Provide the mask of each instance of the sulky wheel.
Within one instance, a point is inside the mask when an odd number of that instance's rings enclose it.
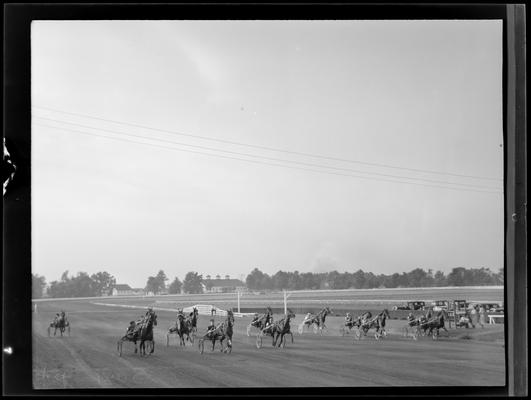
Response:
[[[204,350],[204,340],[202,339],[200,339],[198,343],[198,346],[200,354],[203,354]]]

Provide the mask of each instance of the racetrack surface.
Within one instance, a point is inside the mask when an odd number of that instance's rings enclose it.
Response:
[[[159,325],[155,327],[155,353],[144,358],[133,353],[134,345],[128,342],[124,343],[122,357],[118,355],[116,347],[118,339],[124,334],[129,322],[142,314],[145,310],[96,305],[87,300],[43,302],[39,304],[38,312],[33,314],[33,385],[35,389],[88,388],[267,387],[290,387],[423,386],[503,386],[505,382],[503,335],[503,325],[490,325],[485,328],[450,330],[450,338],[443,333],[438,341],[423,336],[416,341],[402,336],[403,320],[388,320],[387,328],[388,336],[378,341],[371,335],[356,341],[352,333],[343,337],[338,333],[344,318],[332,317],[326,319],[328,329],[322,337],[311,332],[295,333],[304,316],[298,314],[292,326],[294,343],[289,339],[285,348],[272,348],[270,336],[264,339],[262,348],[257,348],[255,335],[248,337],[245,330],[251,318],[236,318],[232,353],[210,352],[209,344],[205,342],[205,353],[201,355],[196,344],[179,347],[176,335],[170,339],[170,346],[166,347],[166,331],[175,319],[175,313],[168,311],[157,311]],[[66,310],[71,326],[71,336],[48,336],[47,328],[55,313],[61,309]],[[198,326],[200,334],[205,332],[210,317],[200,316]]]

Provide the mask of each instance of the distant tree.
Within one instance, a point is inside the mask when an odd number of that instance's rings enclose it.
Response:
[[[160,289],[157,281],[155,277],[153,276],[149,276],[144,290],[148,293],[158,294]]]
[[[446,286],[447,284],[447,280],[445,274],[441,271],[437,271],[434,276],[434,285],[438,287]]]
[[[159,270],[159,271],[155,277],[160,289],[159,292],[162,291],[164,291],[166,288],[166,281],[168,281],[169,280],[163,270]]]
[[[447,279],[447,284],[450,286],[465,286],[465,272],[466,272],[465,268],[459,267],[455,268],[453,268],[451,272],[448,274]]]
[[[181,293],[182,285],[183,285],[181,281],[177,278],[179,277],[175,277],[174,281],[169,285],[168,289],[168,293],[171,294],[177,294]]]
[[[278,290],[284,290],[288,288],[289,280],[289,274],[283,271],[279,270],[276,274],[271,277],[272,284],[272,288]]]
[[[45,278],[44,276],[40,276],[37,274],[32,274],[32,298],[35,299],[42,298],[46,284]]]
[[[79,272],[77,276],[73,277],[68,277],[68,271],[65,271],[61,277],[61,281],[53,281],[50,285],[48,292],[49,296],[54,298],[63,297],[91,297],[95,296],[95,286],[94,282],[88,274],[84,272]]]
[[[264,289],[263,285],[266,274],[265,274],[257,268],[254,268],[248,276],[247,275],[246,281],[246,285],[249,289],[254,290],[259,290]]]
[[[108,295],[112,289],[115,284],[116,286],[116,279],[112,275],[107,272],[103,271],[104,272],[98,272],[90,276],[93,281],[94,289],[94,295],[99,296]]]
[[[201,284],[203,279],[201,274],[200,276],[197,272],[188,272],[185,277],[183,284],[183,289],[185,293],[196,294],[203,293],[203,288]]]
[[[300,290],[304,288],[302,278],[298,271],[294,271],[294,272],[289,274],[288,283],[288,288],[291,290]]]

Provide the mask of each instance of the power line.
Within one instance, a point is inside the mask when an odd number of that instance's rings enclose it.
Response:
[[[190,137],[206,140],[235,145],[255,148],[265,150],[309,157],[319,158],[328,160],[352,163],[395,169],[434,174],[477,179],[499,181],[503,181],[502,179],[496,178],[454,173],[436,171],[395,166],[385,164],[365,162],[354,160],[309,153],[293,151],[265,146],[245,143],[227,140],[204,136],[190,134],[177,131],[173,131],[150,127],[148,126],[107,119],[79,113],[69,112],[41,106],[32,106],[32,108],[47,110],[55,112],[88,118],[108,122],[165,133]]]
[[[442,181],[420,178],[393,175],[374,172],[369,172],[331,166],[282,159],[251,154],[213,148],[205,146],[195,145],[156,138],[152,138],[140,135],[131,134],[123,132],[101,128],[98,128],[81,124],[44,117],[36,116],[35,118],[71,125],[106,132],[139,138],[149,140],[154,140],[166,143],[201,149],[205,150],[214,151],[231,154],[262,159],[270,161],[277,161],[313,167],[333,169],[333,170],[350,172],[381,176],[391,178],[406,179],[424,182],[443,184],[449,184],[458,186],[479,188],[484,189],[497,189],[493,187]]]
[[[329,171],[318,170],[293,166],[263,162],[259,161],[226,156],[190,150],[181,149],[173,147],[165,146],[152,143],[140,142],[117,137],[101,135],[65,128],[36,123],[36,125],[53,129],[61,130],[97,137],[119,141],[144,145],[178,151],[203,155],[226,159],[230,159],[258,164],[274,166],[306,171],[315,172],[332,175],[349,177],[370,180],[384,181],[394,183],[400,183],[421,186],[433,187],[452,190],[477,192],[482,193],[503,193],[499,191],[470,189],[446,186],[425,184],[419,183],[385,179],[379,178],[372,178],[348,174],[337,173]]]

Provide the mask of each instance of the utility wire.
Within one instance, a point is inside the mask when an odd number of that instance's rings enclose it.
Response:
[[[177,131],[173,131],[150,127],[148,126],[107,119],[79,113],[69,112],[41,106],[32,106],[32,108],[40,109],[77,116],[108,122],[165,133],[190,137],[206,140],[235,145],[256,148],[264,150],[272,151],[330,160],[344,162],[374,166],[396,169],[418,172],[459,177],[497,181],[503,181],[499,178],[486,177],[429,170],[401,167],[384,164],[365,162],[354,160],[327,156],[316,154],[293,151],[265,146],[232,141],[210,137],[190,134]]]
[[[391,178],[406,179],[424,182],[443,184],[449,184],[458,186],[479,188],[484,189],[496,189],[496,188],[486,186],[451,182],[434,180],[430,179],[410,177],[372,172],[361,171],[348,168],[344,168],[317,164],[303,162],[291,160],[282,159],[232,151],[213,148],[204,146],[187,144],[187,143],[176,142],[169,140],[154,138],[101,128],[98,128],[81,124],[43,117],[37,116],[35,118],[56,122],[99,131],[123,135],[149,140],[154,140],[166,143],[212,151],[215,151],[242,156],[253,157],[270,161],[277,161],[294,164],[313,167],[333,169],[333,170],[350,172],[381,176]]]
[[[104,138],[119,141],[151,146],[166,149],[215,157],[236,160],[253,163],[287,168],[315,172],[332,175],[343,176],[362,179],[384,181],[394,183],[401,183],[419,186],[425,186],[446,189],[464,191],[468,191],[484,193],[503,193],[499,191],[485,190],[479,190],[463,188],[459,188],[446,186],[426,184],[411,182],[392,180],[380,178],[372,178],[348,174],[337,173],[329,171],[318,170],[293,166],[263,162],[259,161],[226,156],[190,150],[181,149],[173,147],[165,146],[152,143],[141,142],[130,140],[123,138],[102,135],[64,128],[38,123],[35,124],[39,126],[53,129],[62,130],[91,136]]]

